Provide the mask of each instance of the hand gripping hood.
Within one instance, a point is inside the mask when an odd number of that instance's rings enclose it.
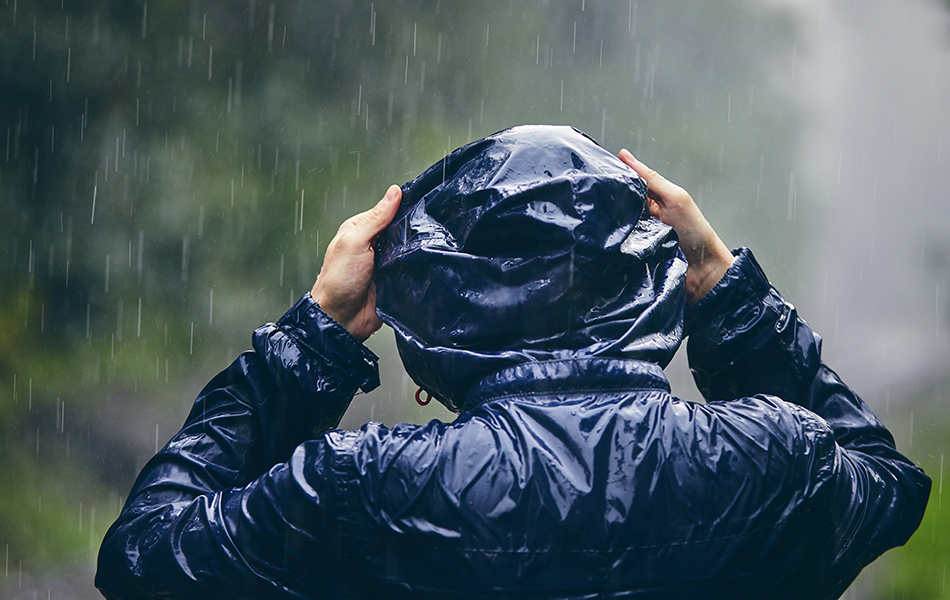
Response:
[[[597,356],[640,359],[666,367],[682,340],[686,264],[672,229],[649,216],[645,206],[647,185],[636,173],[582,132],[565,126],[522,126],[508,129],[458,149],[403,186],[402,204],[393,222],[380,237],[377,247],[377,313],[395,331],[398,351],[411,378],[456,413],[467,409],[465,394],[475,382],[503,368],[528,361],[565,360]]]

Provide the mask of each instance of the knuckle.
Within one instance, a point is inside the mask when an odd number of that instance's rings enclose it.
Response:
[[[339,232],[331,241],[328,245],[327,252],[330,253],[335,253],[347,248],[347,235],[343,232]]]

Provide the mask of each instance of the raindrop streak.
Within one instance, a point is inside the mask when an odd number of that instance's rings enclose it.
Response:
[[[138,302],[138,307],[137,330],[137,337],[141,338],[141,331],[142,309],[142,299],[143,298],[139,297]]]
[[[193,323],[192,321],[191,326],[190,340],[189,351],[190,356],[193,352],[194,330],[194,322]]]
[[[211,288],[209,298],[209,329],[213,324],[213,290]]]
[[[376,12],[373,4],[371,4],[371,22],[370,26],[371,40],[371,45],[375,45],[376,29]]]
[[[189,240],[186,235],[183,239],[182,249],[181,272],[181,282],[187,282],[188,278],[188,270],[189,248]]]
[[[143,7],[142,22],[141,35],[142,39],[146,39],[147,25],[147,2],[144,2]]]
[[[268,31],[267,37],[268,43],[268,52],[272,52],[272,46],[274,29],[275,11],[275,4],[272,2],[269,8]]]
[[[90,531],[90,550],[94,549],[96,545],[95,528],[95,516],[96,510],[94,506],[90,510],[90,523],[89,527]]]
[[[98,171],[96,171],[95,176],[92,205],[91,218],[90,224],[94,224],[95,211],[97,192],[98,175]]]
[[[795,216],[795,176],[794,172],[791,172],[789,178],[788,197],[787,220],[793,220]]]
[[[938,492],[938,509],[942,506],[942,492],[944,473],[944,454],[941,454],[940,465],[939,477]]]
[[[914,429],[914,412],[911,410],[910,417],[909,438],[908,445],[909,449],[913,447]]]
[[[140,276],[142,272],[143,257],[144,247],[144,230],[140,230],[138,237],[137,269],[137,274]],[[67,274],[68,272],[68,263],[67,265]]]

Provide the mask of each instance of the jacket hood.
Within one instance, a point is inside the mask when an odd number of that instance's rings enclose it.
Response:
[[[635,172],[585,134],[566,126],[522,126],[508,129],[459,148],[403,186],[400,210],[377,242],[377,314],[395,330],[398,351],[412,380],[456,413],[469,409],[465,393],[479,380],[506,367],[531,361],[602,357],[638,359],[667,366],[682,341],[686,263],[672,229],[650,216],[645,208],[646,184]]]

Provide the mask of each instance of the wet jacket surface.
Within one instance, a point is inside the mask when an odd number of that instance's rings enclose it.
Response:
[[[643,361],[598,358],[533,362],[510,367],[482,379],[469,394],[471,408],[454,422],[387,427],[371,422],[358,431],[333,431],[357,388],[377,385],[376,358],[306,296],[281,319],[254,332],[253,347],[205,387],[181,431],[146,466],[102,545],[96,584],[108,598],[257,598],[408,597],[617,598],[837,598],[863,567],[887,549],[905,542],[921,521],[931,481],[895,449],[891,436],[865,405],[820,359],[820,340],[768,282],[746,250],[712,292],[686,312],[690,362],[707,405],[672,398],[661,368]]]
[[[645,212],[646,186],[635,173],[581,132],[565,127],[529,126],[506,130],[455,151],[404,187],[400,210],[377,244],[377,313],[395,330],[397,346],[409,376],[459,415],[456,421],[389,427],[371,422],[358,431],[334,431],[355,392],[379,386],[375,356],[305,296],[278,321],[255,331],[252,350],[243,354],[202,391],[181,431],[145,466],[101,548],[96,584],[108,598],[617,598],[836,599],[869,561],[907,540],[922,519],[931,480],[895,449],[892,437],[861,400],[820,361],[820,339],[771,286],[749,251],[743,249],[718,285],[697,304],[684,309],[685,260],[672,230]],[[686,333],[689,361],[706,404],[673,398],[663,371]]]

